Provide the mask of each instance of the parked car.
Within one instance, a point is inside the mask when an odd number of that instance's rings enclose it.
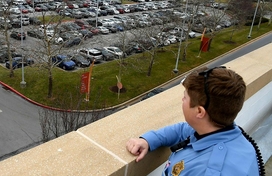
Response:
[[[40,25],[41,23],[41,21],[36,17],[29,17],[29,23],[33,25]]]
[[[101,51],[103,60],[106,61],[117,59],[118,59],[118,56],[115,55],[111,53],[107,50],[103,48],[94,48],[97,50]]]
[[[64,42],[64,47],[71,47],[75,45],[79,45],[81,42],[81,38],[79,37],[72,37],[74,38],[69,38],[68,40]]]
[[[98,26],[102,26],[102,22],[100,20],[92,19],[87,19],[86,22],[87,22],[92,26],[96,27],[96,24]]]
[[[109,52],[119,57],[124,57],[124,54],[122,50],[118,47],[111,46],[109,47],[104,47],[104,49],[105,49]]]
[[[81,55],[79,54],[76,54],[72,55],[68,55],[68,57],[70,57],[72,61],[74,61],[76,65],[76,66],[81,67],[86,67],[90,66],[90,61]]]
[[[20,16],[22,15],[18,15],[16,18],[21,21],[22,25],[24,25],[25,26],[30,24],[29,20],[29,16],[25,15]]]
[[[7,28],[8,29],[12,29],[12,25],[10,23],[0,22],[0,28],[5,29],[6,26]]]
[[[132,43],[129,43],[127,47],[126,54],[129,55],[136,53],[141,53],[145,50],[144,49],[139,43],[135,42],[130,42]]]
[[[20,31],[13,31],[10,33],[10,37],[15,38],[13,39],[21,40],[21,39],[25,40],[26,39],[26,35],[25,32],[20,33],[22,32]]]
[[[12,19],[11,18],[10,23],[12,26],[12,28],[21,28],[21,24],[20,20],[16,19]]]
[[[53,35],[54,33],[54,28],[50,25],[40,25],[39,30],[44,33],[44,31],[46,35]]]
[[[78,32],[82,34],[84,39],[91,38],[93,37],[93,33],[90,31],[86,29],[80,29],[82,30],[78,30],[80,31]]]
[[[97,28],[100,32],[102,34],[109,34],[110,30],[107,28],[103,26],[98,26]]]
[[[98,50],[93,48],[83,48],[76,51],[81,55],[86,58],[92,62],[95,60],[95,62],[101,61],[103,58],[101,51]]]
[[[4,63],[8,61],[9,59],[8,58],[8,54],[7,49],[1,48],[0,51],[0,63]],[[11,52],[11,56],[12,58],[17,57],[22,57],[22,55],[18,53],[16,53],[16,52],[12,50]]]
[[[120,32],[124,31],[124,27],[118,24],[114,25],[115,28],[116,26],[117,31],[121,31]]]
[[[108,30],[112,33],[116,33],[117,32],[117,28],[113,25],[106,25],[108,26],[103,26],[106,27],[108,29],[110,29]]]
[[[56,34],[55,35],[47,34],[47,40],[48,40],[53,43],[56,44],[62,44],[64,42],[63,38]]]
[[[67,56],[68,55],[61,54],[54,56],[52,58],[53,63],[59,67],[65,70],[71,70],[75,69],[76,64],[75,63],[75,62],[71,60],[72,59]]]
[[[79,26],[82,28],[80,29],[91,29],[92,26],[86,21],[82,20],[75,20],[74,23]]]
[[[44,39],[44,33],[38,30],[32,29],[34,30],[28,30],[27,33],[28,36],[40,39]]]
[[[17,68],[21,68],[23,66],[21,65],[28,66],[34,64],[34,60],[29,58],[25,59],[24,59],[21,57],[15,57],[13,58],[12,59],[12,67],[13,69]],[[10,66],[10,62],[8,60],[6,63],[6,68],[8,68],[9,70]]]
[[[81,11],[77,10],[74,9],[72,12],[71,16],[74,18],[79,19],[83,18],[83,15]]]
[[[168,41],[172,44],[175,43],[177,43],[177,40],[175,35],[170,35],[165,39]]]

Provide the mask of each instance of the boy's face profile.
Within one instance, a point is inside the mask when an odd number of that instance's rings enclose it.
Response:
[[[184,97],[183,95],[182,102],[183,102],[182,105],[183,113],[186,121],[191,125],[193,124],[195,115],[196,115],[197,110],[196,108],[198,107],[190,107],[190,97],[187,92],[187,90],[184,91]]]

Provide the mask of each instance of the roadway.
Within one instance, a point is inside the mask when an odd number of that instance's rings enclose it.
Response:
[[[35,105],[27,101],[19,96],[15,93],[9,90],[2,88],[0,91],[0,133],[0,160],[2,160],[27,149],[33,147],[38,144],[41,138],[41,129],[39,119],[39,110],[41,107]],[[212,62],[207,64],[208,67],[218,66],[237,58],[269,43],[272,41],[272,32],[264,37],[253,40],[252,39],[250,43],[224,55]],[[179,84],[183,74],[176,79],[163,85],[164,88],[169,88]],[[119,110],[129,105],[139,102],[140,96],[139,98],[129,102],[125,105],[119,108]],[[115,110],[110,110],[106,113],[109,114],[115,112]]]

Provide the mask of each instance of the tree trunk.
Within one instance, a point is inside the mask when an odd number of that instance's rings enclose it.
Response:
[[[49,73],[48,82],[49,83],[48,86],[48,98],[51,98],[52,97],[53,87],[53,78],[51,69],[49,69]]]
[[[154,48],[151,55],[151,60],[149,65],[148,70],[147,76],[151,76],[151,73],[154,61],[155,57],[155,51],[156,53],[155,49],[156,48]]]

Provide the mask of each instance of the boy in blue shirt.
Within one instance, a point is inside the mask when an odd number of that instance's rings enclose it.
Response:
[[[159,129],[150,131],[144,134],[139,138],[133,138],[128,141],[126,147],[129,152],[137,156],[136,161],[137,162],[144,158],[148,151],[152,151],[162,146],[170,146],[172,152],[163,171],[162,175],[170,176],[259,176],[259,168],[255,150],[251,143],[245,138],[240,129],[234,122],[235,118],[242,107],[245,99],[246,86],[242,77],[233,71],[224,67],[216,67],[211,69],[203,68],[197,70],[188,75],[182,83],[185,88],[182,107],[186,122],[182,122]]]

